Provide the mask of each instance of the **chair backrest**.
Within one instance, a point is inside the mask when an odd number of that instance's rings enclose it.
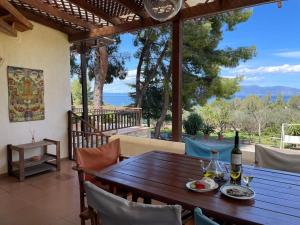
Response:
[[[120,141],[121,140],[117,139],[107,144],[101,146],[97,148],[82,148],[77,150],[76,154],[76,158],[77,166],[81,168],[93,170],[100,170],[116,163],[117,163],[120,155]]]
[[[185,144],[185,151],[187,155],[197,157],[203,158],[210,159],[210,154],[212,150],[217,150],[219,153],[219,160],[222,161],[230,162],[231,158],[231,151],[233,147],[233,145],[229,143],[221,142],[223,143],[213,142],[208,142],[206,143],[205,141],[201,142],[202,141],[193,140],[189,138],[185,138],[184,140]]]
[[[219,225],[219,224],[213,221],[204,215],[203,214],[201,209],[200,208],[196,208],[194,211],[195,223],[195,225]]]
[[[114,195],[101,189],[89,182],[85,182],[85,188],[87,196],[87,200],[88,206],[92,207],[97,213],[101,222],[101,225],[164,225],[181,225],[181,206],[177,205],[148,205],[140,203],[131,202],[127,200],[120,197]]]
[[[297,173],[300,173],[300,151],[297,150],[285,149],[284,150],[268,146],[267,146],[256,144],[255,147],[255,162],[256,166],[266,168],[285,171]]]

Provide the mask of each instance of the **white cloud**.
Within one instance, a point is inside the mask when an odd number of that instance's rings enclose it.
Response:
[[[247,68],[238,68],[234,70],[232,70],[232,73],[243,74],[258,74],[277,73],[300,73],[300,64],[296,65],[283,64],[285,65],[275,66],[264,66],[253,68],[245,67]]]
[[[281,52],[275,53],[274,55],[286,58],[291,58],[300,59],[300,51],[283,51]]]
[[[220,75],[224,78],[227,78],[232,79],[238,77],[235,75]]]
[[[263,80],[263,79],[262,75],[261,77],[255,76],[245,76],[244,79],[246,81],[256,81]]]
[[[135,83],[136,79],[136,70],[129,70],[127,75],[125,79],[123,80],[117,79],[112,82],[114,83],[109,84],[105,84],[104,87],[104,92],[107,93],[127,93],[133,91],[131,87],[127,84],[130,84]]]
[[[264,77],[262,76],[244,75],[242,77],[244,82],[245,81],[258,81],[263,80]],[[239,77],[238,75],[222,75],[223,78],[229,78],[231,79]]]
[[[134,79],[135,81],[137,70],[136,69],[134,70],[129,70],[127,75],[126,79],[130,80]]]

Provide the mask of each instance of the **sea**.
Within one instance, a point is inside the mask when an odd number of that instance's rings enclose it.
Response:
[[[133,103],[133,100],[129,97],[128,93],[104,93],[103,98],[104,104],[108,105],[121,106],[127,106]]]
[[[129,97],[128,93],[104,93],[104,102],[106,105],[123,106],[127,106],[133,103],[133,100]],[[289,100],[290,96],[283,96],[284,101],[286,102]],[[232,98],[238,98],[243,99],[247,97],[248,96],[235,96]],[[275,101],[277,97],[275,96],[271,96],[272,101]],[[209,102],[213,101],[213,97],[212,99],[207,102]],[[258,96],[261,98],[263,98],[263,96]]]

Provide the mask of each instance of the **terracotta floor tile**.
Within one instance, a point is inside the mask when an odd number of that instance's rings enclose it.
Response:
[[[19,210],[22,209],[29,207],[32,207],[32,205],[26,201],[23,200],[10,194],[8,194],[0,197],[0,218],[3,218],[5,214],[14,213]]]
[[[3,176],[0,177],[0,225],[76,225],[80,225],[79,212],[79,188],[77,174],[72,168],[73,162],[66,160],[62,161],[62,168],[60,172],[51,172],[26,178],[24,182],[20,182],[15,177]]]

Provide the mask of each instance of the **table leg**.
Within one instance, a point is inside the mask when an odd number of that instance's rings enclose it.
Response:
[[[24,161],[24,149],[19,149],[19,179],[20,181],[24,181],[25,177]]]
[[[11,145],[8,145],[7,148],[7,157],[8,171],[8,175],[10,175],[11,177],[12,173],[12,169],[13,171],[12,164],[12,152]]]
[[[138,199],[138,195],[134,193],[132,193],[132,200],[133,202],[137,202]]]
[[[56,144],[56,161],[57,171],[60,171],[61,167],[60,160],[60,144],[59,140]]]
[[[151,198],[149,197],[144,197],[144,204],[151,204],[152,202]]]

